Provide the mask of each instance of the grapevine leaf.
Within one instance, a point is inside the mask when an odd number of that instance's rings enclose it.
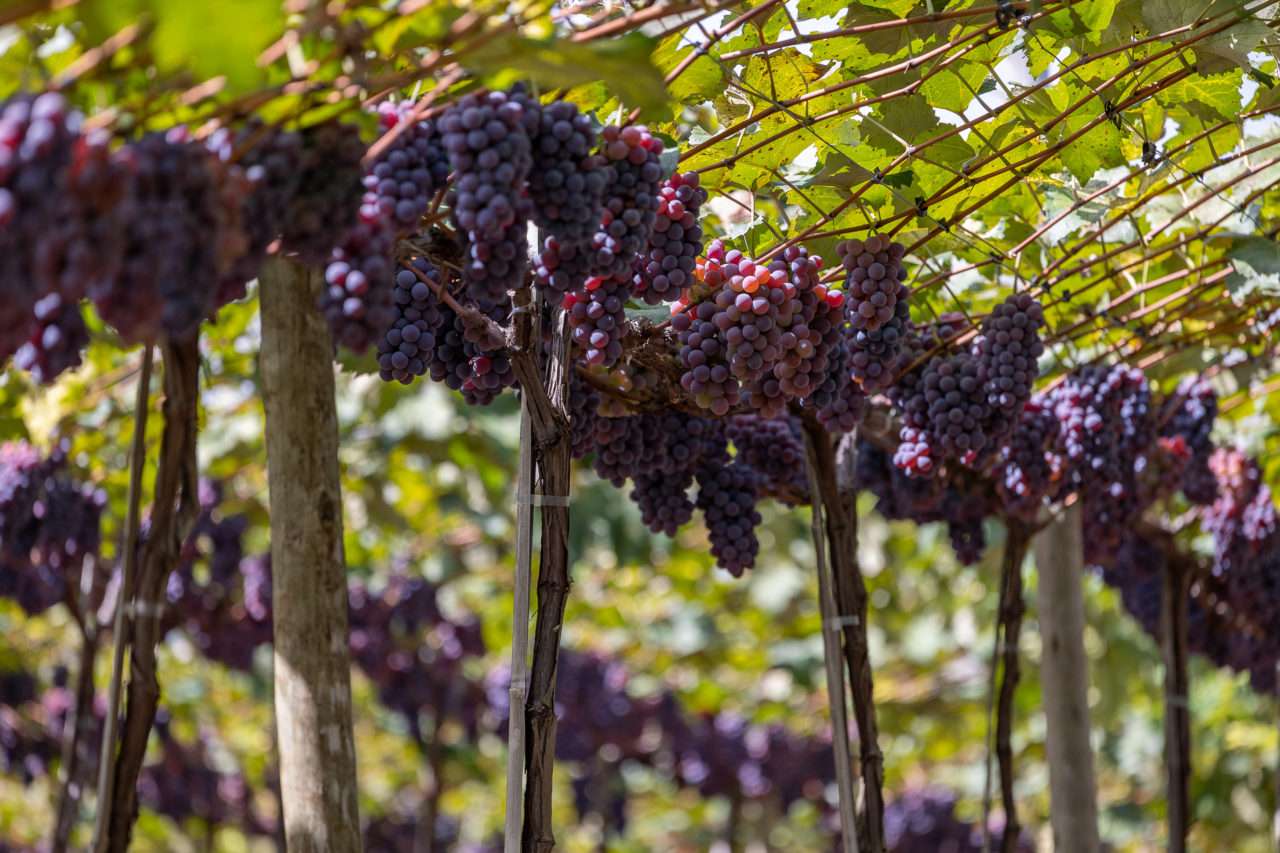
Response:
[[[172,70],[188,70],[199,80],[225,76],[227,91],[234,93],[248,91],[263,82],[266,73],[258,64],[257,57],[283,29],[284,21],[280,4],[271,0],[222,0],[216,14],[206,14],[190,5],[151,0],[150,4],[155,23],[152,49],[160,66]]]
[[[654,40],[637,32],[619,38],[579,44],[562,40],[536,39],[515,35],[500,37],[466,55],[466,64],[475,71],[492,79],[516,77],[531,80],[548,89],[573,87],[602,82],[627,105],[639,107],[644,114],[656,116],[664,113],[667,105],[666,88],[661,74],[653,62]]]

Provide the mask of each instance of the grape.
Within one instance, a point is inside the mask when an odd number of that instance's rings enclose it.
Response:
[[[824,378],[809,396],[807,402],[815,408],[819,421],[827,431],[836,434],[852,432],[865,416],[868,408],[868,399],[859,386],[853,382],[848,366],[849,351],[847,343],[840,343],[830,358]]]
[[[753,566],[760,546],[754,529],[761,523],[761,516],[755,507],[761,484],[761,477],[754,469],[739,460],[725,464],[709,461],[698,467],[695,475],[698,487],[696,506],[702,511],[716,564],[738,578],[745,570]]]
[[[325,271],[325,288],[319,303],[336,343],[356,353],[363,353],[370,344],[380,339],[395,321],[394,269],[395,227],[375,209],[366,204],[361,206],[360,221],[346,233],[340,245],[334,248]]]
[[[398,381],[407,385],[416,377],[426,374],[434,356],[436,337],[443,328],[444,316],[439,307],[440,303],[430,287],[413,270],[401,269],[396,273],[393,297],[396,313],[396,319],[378,342],[378,356],[381,378],[385,381]],[[413,266],[438,286],[443,286],[443,279],[438,269],[424,258],[414,258]]]
[[[29,372],[40,384],[50,384],[64,371],[76,368],[81,364],[83,351],[89,343],[89,333],[79,304],[66,302],[58,293],[50,293],[37,301],[34,307],[34,324],[28,340],[17,351],[14,358],[16,366]]]
[[[693,517],[694,504],[687,493],[694,480],[693,470],[688,470],[674,475],[662,473],[642,474],[634,476],[634,486],[630,496],[640,510],[643,523],[652,531],[674,537],[679,529]]]
[[[104,133],[81,135],[82,116],[58,93],[45,93],[37,96],[17,95],[0,104],[0,304],[0,361],[6,360],[28,337],[34,303],[45,294],[54,293],[73,303],[91,287],[100,287],[115,276],[120,258],[120,219],[116,208],[124,188],[123,166],[109,154]]]
[[[532,111],[534,124],[531,141],[532,167],[529,172],[528,189],[534,222],[559,244],[585,252],[600,221],[604,194],[610,174],[605,157],[595,152],[599,133],[593,120],[580,112],[576,104],[561,100],[542,105],[526,98],[526,110]]]
[[[903,792],[887,803],[884,816],[885,841],[889,853],[980,853],[984,850],[983,827],[960,820],[955,814],[956,798],[950,792],[936,788],[917,788]],[[1032,839],[1020,834],[1015,849],[1020,853],[1033,853],[1035,846]],[[1003,822],[993,818],[989,834],[997,839],[1003,834]]]
[[[906,250],[903,245],[885,237],[872,234],[864,240],[852,239],[837,243],[837,252],[846,271],[845,286],[850,305],[849,318],[853,329],[874,332],[898,317],[897,304],[907,293],[900,283],[906,279],[908,271],[901,265]]]
[[[726,434],[736,450],[736,457],[760,474],[765,490],[777,496],[785,503],[795,504],[808,502],[809,492],[805,447],[799,421],[793,417],[767,418],[756,415],[740,415],[729,418]]]
[[[987,448],[986,418],[989,411],[983,397],[982,367],[978,359],[965,351],[946,358],[935,358],[929,362],[922,377],[923,394],[927,404],[928,430],[931,445],[945,457],[957,459],[967,464],[971,462]]]
[[[909,314],[907,289],[900,285],[895,301],[894,316],[874,329],[854,329],[848,344],[850,354],[849,363],[851,377],[867,395],[887,390],[891,386],[894,377],[893,366],[905,339]]]
[[[649,238],[648,251],[637,260],[633,291],[649,304],[676,300],[692,284],[696,262],[703,249],[703,233],[698,221],[699,210],[707,198],[706,190],[699,186],[699,175],[695,172],[673,175],[664,182],[659,191],[655,221]]]
[[[1063,462],[1053,451],[1058,439],[1059,422],[1052,409],[1049,400],[1043,397],[1033,397],[1025,405],[1014,430],[1006,443],[1000,449],[1000,459],[993,473],[997,489],[1003,501],[1006,511],[1026,521],[1034,521],[1062,472]]]
[[[1167,401],[1160,419],[1162,424],[1161,435],[1168,437],[1180,436],[1184,439],[1191,454],[1181,482],[1182,491],[1191,503],[1203,506],[1212,504],[1217,495],[1217,481],[1208,463],[1213,450],[1211,434],[1218,412],[1217,395],[1209,382],[1201,377],[1193,376],[1181,381],[1174,395]]]
[[[624,306],[630,286],[629,280],[614,278],[593,278],[586,281],[584,292],[566,294],[563,303],[568,314],[573,342],[583,350],[585,363],[591,366],[612,367],[622,355],[622,339],[625,333],[626,320]]]
[[[297,186],[282,221],[282,248],[287,251],[296,252],[304,263],[315,266],[323,263],[347,230],[356,224],[363,189],[361,161],[366,150],[355,125],[327,122],[302,130]]]
[[[413,120],[414,107],[411,103],[383,101],[377,109],[381,127],[387,132],[406,122],[412,123],[399,131],[391,144],[383,150],[369,168],[363,179],[365,191],[364,204],[376,204],[384,219],[392,222],[398,234],[414,234],[436,191],[443,189],[448,179],[450,162],[442,138],[435,125],[429,120]]]
[[[649,243],[656,218],[658,194],[665,173],[659,160],[664,145],[643,126],[630,125],[625,127],[609,126],[602,131],[602,152],[611,173],[606,182],[604,205],[600,225],[592,240],[592,275],[631,281],[633,262]]]
[[[510,290],[521,287],[528,259],[526,222],[531,212],[529,202],[523,193],[532,163],[529,134],[537,122],[537,116],[524,108],[525,99],[498,92],[470,94],[454,103],[441,117],[439,126],[455,177],[450,199],[456,229],[466,234],[467,256],[463,265],[463,280],[470,295],[478,301],[499,304]]]
[[[986,392],[987,415],[986,432],[994,445],[1004,439],[1014,428],[1026,402],[1030,399],[1033,384],[1038,374],[1037,360],[1045,351],[1038,332],[1044,324],[1043,309],[1028,293],[1018,293],[1010,296],[995,308],[982,324],[981,332],[974,344],[973,351],[980,364],[982,385]]]
[[[599,418],[597,411],[600,401],[599,393],[574,371],[570,371],[570,389],[569,396],[572,457],[579,460],[594,450],[596,425]]]
[[[243,177],[212,155],[202,144],[190,141],[184,129],[176,128],[164,134],[150,134],[127,146],[124,155],[134,174],[129,193],[121,204],[125,225],[124,257],[120,273],[113,281],[90,292],[100,315],[128,341],[152,340],[162,333],[175,337],[191,335],[210,312],[221,281],[248,246],[240,225]]]
[[[1141,509],[1137,475],[1143,465],[1142,454],[1153,438],[1154,422],[1150,410],[1150,392],[1142,372],[1134,368],[1091,366],[1073,372],[1049,393],[1048,400],[1060,425],[1058,450],[1067,462],[1067,475],[1063,478],[1060,494],[1076,491],[1082,499],[1086,559],[1095,563],[1104,552],[1117,546],[1125,529]]]
[[[247,249],[220,283],[214,301],[215,309],[244,297],[247,282],[257,277],[268,248],[280,234],[300,180],[303,154],[302,139],[298,134],[267,126],[255,117],[237,132],[227,127],[219,129],[206,140],[207,147],[224,163],[242,170],[247,189],[242,201],[241,217],[246,233]]]

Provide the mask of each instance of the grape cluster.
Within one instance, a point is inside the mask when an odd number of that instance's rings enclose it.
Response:
[[[233,263],[231,269],[219,284],[214,301],[215,309],[245,296],[246,284],[257,276],[269,247],[281,232],[300,181],[303,149],[301,135],[269,126],[255,117],[238,130],[219,128],[206,141],[207,148],[228,168],[240,168],[247,187],[241,203],[241,216],[247,245],[245,253]]]
[[[531,151],[532,165],[528,179],[528,190],[534,222],[555,241],[585,252],[590,246],[592,236],[600,222],[603,198],[610,173],[604,156],[595,151],[598,134],[594,121],[571,102],[557,101],[544,105],[525,98],[525,109],[532,113]]]
[[[865,416],[868,408],[868,397],[853,380],[848,367],[849,350],[847,342],[842,342],[831,355],[825,376],[809,396],[807,402],[813,406],[819,421],[828,432],[838,434],[852,432]]]
[[[164,133],[150,134],[128,145],[124,153],[133,175],[129,193],[121,204],[125,227],[124,255],[119,276],[90,292],[101,316],[130,341],[151,340],[163,333],[176,337],[190,336],[212,309],[220,283],[247,247],[240,223],[244,176],[209,154],[204,145],[190,140],[181,128]]]
[[[364,190],[356,221],[333,250],[326,271],[326,290],[320,302],[336,342],[356,353],[363,353],[372,342],[381,345],[398,321],[395,260],[396,238],[415,229],[434,194],[447,181],[448,163],[441,139],[430,121],[413,121],[411,104],[382,103],[378,111],[381,124],[387,133],[395,133],[393,140],[371,165],[363,180]]]
[[[698,488],[696,506],[702,511],[707,528],[713,554],[718,565],[737,578],[753,565],[759,549],[759,543],[755,530],[762,520],[756,507],[761,485],[761,477],[754,469],[742,462],[735,461],[728,464],[704,464],[698,468],[695,474]]]
[[[326,262],[332,248],[341,240],[344,233],[355,224],[361,203],[363,171],[361,164],[366,148],[355,125],[327,122],[304,129],[301,133],[301,147],[297,169],[297,183],[282,221],[282,248],[297,253],[305,264],[318,265]]]
[[[0,445],[0,569],[0,596],[12,598],[29,614],[38,614],[61,602],[68,591],[83,588],[82,572],[101,546],[99,524],[106,496],[91,485],[76,483],[66,472],[65,448],[60,446],[47,458],[25,443],[13,442]],[[103,574],[95,572],[88,589],[88,607],[102,594]]]
[[[988,447],[989,439],[987,432],[990,409],[985,401],[982,364],[977,357],[967,352],[961,352],[945,358],[936,358],[928,362],[921,378],[921,389],[926,409],[928,444],[945,457],[957,459],[970,465]]]
[[[901,264],[906,251],[903,245],[886,237],[872,234],[864,240],[852,239],[838,243],[836,249],[846,273],[845,280],[850,309],[849,318],[853,329],[873,332],[891,323],[898,317],[897,303],[907,295],[901,283],[907,279],[907,271]]]
[[[1131,519],[1142,510],[1137,475],[1142,466],[1141,457],[1152,437],[1154,423],[1150,408],[1150,392],[1141,370],[1123,367],[1089,366],[1075,371],[1049,392],[1047,399],[1060,426],[1057,449],[1067,463],[1060,494],[1076,491],[1082,499],[1085,531],[1086,560],[1095,561],[1102,552],[1115,547]]]
[[[1025,405],[1016,425],[1006,443],[1000,447],[1000,456],[994,472],[997,489],[1008,513],[1028,521],[1034,520],[1047,497],[1055,491],[1056,482],[1062,474],[1062,461],[1054,451],[1058,441],[1060,424],[1048,400],[1034,395]]]
[[[1224,578],[1233,610],[1246,614],[1255,625],[1275,625],[1280,597],[1280,521],[1271,491],[1265,484],[1259,464],[1237,449],[1220,448],[1211,455],[1210,466],[1217,479],[1217,497],[1213,503],[1201,510],[1202,525],[1214,536],[1215,573]]]
[[[768,492],[793,505],[808,502],[809,492],[805,446],[799,421],[792,417],[768,418],[753,414],[734,416],[728,420],[726,435],[734,447],[737,459],[747,464],[761,475],[762,485]]]
[[[441,287],[445,283],[438,269],[424,258],[415,258],[412,263],[415,269],[401,269],[396,274],[392,301],[395,306],[396,318],[378,342],[378,358],[381,378],[385,381],[397,381],[407,385],[415,378],[426,374],[435,356],[436,336],[442,328],[444,317],[439,306],[439,301],[429,285],[420,278],[418,272]]]
[[[700,271],[703,283],[710,289],[710,297],[693,305],[678,304],[671,322],[681,345],[679,355],[684,370],[680,383],[700,407],[722,416],[745,397],[752,410],[767,417],[780,416],[789,400],[802,400],[816,390],[825,378],[830,358],[838,351],[843,292],[828,289],[817,279],[821,261],[801,247],[792,245],[766,267],[733,250],[727,252],[719,241],[712,242]]]
[[[1014,429],[1024,406],[1031,396],[1033,384],[1038,374],[1038,360],[1045,349],[1038,332],[1044,325],[1043,310],[1037,301],[1028,293],[1016,293],[997,305],[982,323],[981,332],[972,349],[981,366],[981,378],[988,409],[986,432],[993,441],[1000,441]]]
[[[36,301],[33,310],[33,323],[28,339],[15,353],[14,362],[16,366],[29,372],[38,383],[49,384],[65,371],[76,368],[81,364],[83,351],[89,343],[89,334],[82,310],[77,303],[69,302],[58,293],[50,293]]]
[[[948,791],[935,788],[916,788],[903,792],[886,804],[884,818],[885,840],[888,853],[981,853],[984,848],[982,827],[962,820],[955,815],[956,797]],[[1015,849],[1020,853],[1034,853],[1035,843],[1024,834],[1019,837]],[[1003,823],[993,818],[989,834],[998,839],[1003,831]]]
[[[472,405],[487,405],[494,401],[505,387],[515,387],[516,381],[509,355],[503,347],[490,347],[468,340],[469,326],[467,319],[442,303],[439,307],[442,318],[441,332],[437,333],[435,359],[428,366],[431,378],[461,392],[466,402]],[[511,307],[509,300],[504,304],[485,306],[479,303],[475,307],[497,323],[504,323],[509,319]]]
[[[678,299],[693,282],[696,262],[703,249],[703,233],[698,221],[700,208],[707,198],[707,191],[701,187],[697,172],[675,173],[663,183],[659,191],[656,215],[647,251],[636,262],[637,271],[634,277],[634,293],[650,305]]]
[[[1161,436],[1182,437],[1191,455],[1181,479],[1181,490],[1191,503],[1203,506],[1212,504],[1217,496],[1217,480],[1208,464],[1213,451],[1211,435],[1218,412],[1217,394],[1210,383],[1201,377],[1195,376],[1183,379],[1161,413]]]
[[[528,259],[526,223],[531,212],[524,188],[532,163],[530,132],[534,130],[539,116],[526,108],[524,98],[501,92],[472,93],[453,104],[440,118],[439,127],[455,178],[449,201],[457,229],[466,235],[467,256],[463,264],[463,280],[470,295],[478,301],[494,304],[502,301],[509,291],[521,286]]]
[[[5,308],[0,314],[0,361],[8,358],[27,338],[32,308],[42,293],[55,292],[71,300],[80,298],[88,284],[110,279],[118,255],[118,235],[98,247],[91,246],[80,214],[84,199],[74,175],[87,154],[80,128],[82,118],[59,93],[48,93],[37,96],[18,95],[0,104],[0,292]],[[90,248],[100,248],[99,268],[83,263]],[[66,268],[74,255],[80,262]]]
[[[853,331],[848,340],[850,376],[867,395],[887,390],[891,387],[894,376],[892,369],[903,343],[908,315],[907,296],[904,287],[896,305],[904,306],[898,310],[897,316],[883,326],[873,331],[862,329]]]
[[[630,279],[592,277],[586,281],[583,291],[566,294],[562,302],[568,314],[573,342],[583,350],[585,363],[591,366],[612,367],[622,356],[622,340],[625,334],[625,304],[630,288]]]
[[[384,101],[377,108],[380,124],[385,133],[395,131],[396,135],[388,147],[380,153],[363,178],[365,192],[363,204],[375,204],[383,217],[393,223],[398,234],[413,233],[427,210],[435,193],[444,188],[449,176],[450,161],[440,134],[431,120],[414,120],[414,106],[409,102]]]
[[[633,263],[649,244],[655,223],[660,185],[665,174],[659,158],[664,144],[641,125],[611,126],[602,130],[601,152],[610,170],[607,180],[601,221],[592,241],[591,274],[598,277],[608,277],[631,283]]]

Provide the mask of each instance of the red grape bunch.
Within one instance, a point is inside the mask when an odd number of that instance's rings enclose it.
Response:
[[[327,122],[304,129],[300,134],[301,148],[297,170],[297,183],[282,221],[281,247],[286,251],[297,253],[302,261],[310,265],[323,264],[344,233],[355,224],[363,190],[363,168],[361,164],[366,148],[355,125]]]
[[[700,208],[707,198],[706,190],[701,187],[697,172],[674,174],[664,182],[659,192],[656,216],[649,242],[648,251],[637,260],[634,293],[650,305],[678,299],[693,282],[696,263],[703,250],[703,232],[698,220]]]
[[[982,380],[990,413],[988,417],[987,432],[994,442],[1000,440],[1013,429],[1024,406],[1031,396],[1033,384],[1038,374],[1037,361],[1045,349],[1038,332],[1044,324],[1043,310],[1037,301],[1027,293],[1018,293],[1010,296],[995,308],[983,322],[973,349],[981,364]]]
[[[168,132],[148,134],[125,148],[124,156],[132,171],[130,190],[121,204],[125,227],[122,268],[114,280],[90,292],[101,316],[128,341],[151,340],[163,333],[177,337],[190,335],[211,311],[221,282],[249,246],[241,227],[241,202],[245,188],[243,174],[218,160],[200,143],[190,140],[184,129],[176,128]]]
[[[526,108],[526,99],[518,93],[488,92],[465,96],[451,106],[440,118],[439,127],[455,178],[450,196],[453,218],[460,232],[465,233],[467,256],[463,264],[463,282],[472,298],[488,304],[499,304],[509,291],[522,286],[528,259],[527,232],[530,204],[524,190],[532,164],[530,137],[538,116]]]
[[[901,264],[906,250],[903,245],[886,237],[872,234],[864,240],[852,239],[837,243],[837,252],[846,271],[846,290],[850,305],[850,321],[855,330],[874,331],[893,321],[897,315],[896,306],[903,293],[900,285],[907,277],[907,271]]]
[[[602,151],[611,171],[606,186],[602,217],[592,242],[591,273],[596,276],[630,280],[633,262],[648,246],[655,222],[658,205],[658,197],[664,171],[659,159],[663,149],[663,143],[643,126],[631,125],[620,127],[611,125],[602,130]]]

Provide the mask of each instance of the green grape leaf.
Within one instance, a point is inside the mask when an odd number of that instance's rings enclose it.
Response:
[[[463,60],[468,67],[485,76],[508,83],[520,78],[530,80],[547,89],[568,88],[602,82],[627,105],[639,107],[644,114],[652,116],[664,115],[668,104],[667,92],[662,75],[654,63],[655,42],[652,38],[636,33],[618,38],[587,43],[572,43],[564,40],[536,39],[515,35],[500,37],[465,55]]]

